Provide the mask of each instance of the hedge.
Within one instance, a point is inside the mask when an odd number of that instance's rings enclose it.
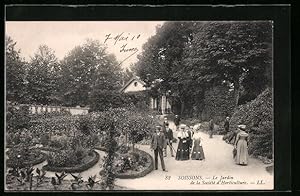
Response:
[[[261,93],[257,98],[245,104],[240,106],[235,112],[232,117],[230,121],[230,130],[232,131],[237,129],[237,124],[245,124],[250,135],[249,137],[250,139],[248,149],[249,147],[249,154],[256,156],[261,156],[271,158],[273,157],[273,126],[274,128],[273,121],[273,108],[272,93],[272,89],[268,88]]]
[[[92,167],[99,161],[100,157],[100,155],[95,151],[91,151],[93,152],[93,156],[91,161],[87,163],[84,163],[80,165],[78,165],[71,167],[61,167],[49,166],[48,164],[44,166],[43,165],[43,169],[47,171],[58,172],[64,172],[62,171],[69,173],[75,173],[82,172]]]
[[[150,173],[154,168],[154,162],[152,156],[146,152],[138,149],[134,149],[136,150],[133,152],[139,153],[141,157],[142,156],[147,158],[147,165],[145,170],[137,172],[135,171],[129,172],[131,173],[126,173],[116,174],[116,178],[125,179],[131,179],[143,177]]]

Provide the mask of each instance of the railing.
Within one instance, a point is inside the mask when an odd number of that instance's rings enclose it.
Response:
[[[28,106],[29,108],[29,112],[33,114],[38,114],[42,113],[49,112],[49,113],[57,111],[57,112],[66,111],[70,112],[73,115],[78,115],[87,114],[89,110],[89,108],[87,107],[78,107],[80,106],[74,107],[56,106],[40,105],[22,104],[14,106],[17,108],[19,108],[23,106]]]

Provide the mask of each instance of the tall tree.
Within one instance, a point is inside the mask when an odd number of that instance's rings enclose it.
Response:
[[[185,67],[187,67],[189,72],[196,72],[199,74],[195,79],[202,83],[213,84],[212,86],[226,81],[233,85],[235,92],[236,105],[238,104],[239,98],[243,88],[251,92],[256,92],[254,97],[256,96],[269,84],[270,74],[272,47],[272,23],[268,22],[208,22],[203,24],[197,24],[197,26],[193,40],[190,48],[186,50]]]
[[[26,68],[26,62],[20,58],[20,51],[16,49],[16,42],[9,36],[5,36],[5,44],[6,60],[5,64],[6,68],[6,96],[7,100],[15,102],[19,102],[21,103],[26,101],[25,98],[26,80],[25,82]]]
[[[37,51],[31,59],[29,66],[27,79],[28,83],[28,92],[32,102],[40,104],[56,104],[60,101],[58,91],[59,85],[58,83],[60,66],[53,50],[45,45],[40,45]]]
[[[174,102],[180,102],[181,112],[182,114],[185,109],[185,104],[190,98],[190,94],[195,92],[188,86],[186,80],[181,80],[183,75],[182,74],[182,70],[183,68],[182,63],[182,59],[184,52],[184,48],[188,46],[193,38],[192,36],[193,22],[165,22],[162,26],[157,28],[156,35],[152,36],[144,45],[142,54],[138,56],[139,61],[136,63],[135,70],[138,75],[144,80],[148,81],[148,85],[151,85],[153,83],[158,83],[155,81],[160,81],[160,83],[156,89],[162,93],[164,93],[168,91],[171,92],[172,96]]]
[[[61,62],[62,66],[61,75],[62,75],[61,86],[61,91],[63,95],[63,99],[65,104],[74,106],[77,105],[89,105],[89,98],[93,92],[104,90],[111,90],[118,89],[121,84],[121,68],[118,63],[114,55],[108,54],[106,48],[98,42],[100,41],[88,39],[83,45],[77,46],[69,52],[69,53]]]

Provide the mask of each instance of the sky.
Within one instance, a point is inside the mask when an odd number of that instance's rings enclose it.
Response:
[[[164,21],[85,21],[26,21],[19,22],[13,21],[5,22],[5,29],[6,35],[9,35],[13,40],[17,42],[16,48],[21,50],[21,56],[25,58],[25,60],[29,61],[31,56],[37,51],[39,45],[44,44],[54,50],[56,55],[59,60],[63,59],[66,54],[76,46],[84,43],[89,38],[98,40],[108,48],[108,52],[113,53],[123,68],[129,67],[131,63],[137,62],[137,56],[141,51],[143,44],[147,42],[148,38],[156,34],[156,25],[162,25]]]

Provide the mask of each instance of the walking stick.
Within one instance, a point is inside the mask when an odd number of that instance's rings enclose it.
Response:
[[[171,148],[176,155],[176,151],[172,145],[168,145],[172,147]]]

